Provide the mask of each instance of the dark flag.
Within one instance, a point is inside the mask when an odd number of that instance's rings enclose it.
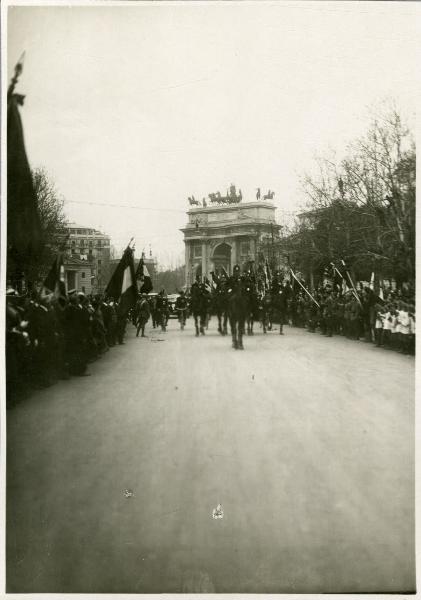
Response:
[[[34,259],[42,248],[42,230],[38,210],[37,199],[33,183],[32,176],[25,148],[23,130],[19,107],[23,105],[24,96],[13,93],[17,79],[22,71],[22,63],[18,63],[15,69],[15,75],[9,88],[8,93],[7,128],[7,241],[8,249],[16,267],[24,269],[27,265],[29,259]]]
[[[136,280],[140,281],[140,286],[139,291],[142,293],[149,293],[152,291],[153,287],[151,278],[147,268],[144,262],[143,255],[139,262],[136,274]]]
[[[137,291],[133,253],[133,249],[128,246],[125,250],[122,257],[113,274],[109,282],[105,291],[106,295],[113,298],[115,301],[119,301],[119,314],[124,315],[135,305],[137,298]]]
[[[57,255],[57,256],[44,282],[44,289],[45,293],[49,294],[53,294],[57,299],[61,298],[65,299],[67,294],[66,293],[65,274],[63,262],[63,257],[61,253]]]

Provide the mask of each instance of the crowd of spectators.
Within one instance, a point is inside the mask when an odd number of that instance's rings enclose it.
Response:
[[[86,296],[82,293],[72,293],[66,298],[56,298],[52,295],[33,294],[20,296],[12,289],[8,289],[6,297],[6,375],[7,401],[9,405],[34,388],[43,388],[51,385],[59,379],[67,379],[72,376],[88,376],[88,364],[98,359],[112,347],[118,344],[123,344],[127,317],[119,314],[119,306],[111,299],[106,299],[100,296]]]
[[[317,289],[311,292],[315,303],[303,290],[292,296],[288,304],[288,318],[291,325],[299,327],[306,327],[308,331],[313,333],[317,331],[329,337],[333,335],[341,335],[353,340],[361,340],[373,343],[377,346],[398,351],[405,354],[415,354],[415,303],[414,298],[399,291],[387,291],[384,298],[380,298],[368,286],[358,292],[358,299],[352,290],[343,295],[329,287]]]

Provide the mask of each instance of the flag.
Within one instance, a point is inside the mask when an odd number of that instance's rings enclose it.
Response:
[[[348,293],[349,291],[349,289],[344,278],[342,280],[342,294],[344,295]]]
[[[323,284],[324,286],[328,285],[333,286],[334,282],[334,280],[332,276],[332,268],[330,264],[329,266],[325,267],[323,275]]]
[[[135,305],[137,298],[137,291],[133,253],[133,249],[128,246],[124,252],[122,257],[113,274],[106,288],[105,293],[107,296],[112,297],[115,301],[119,301],[119,314],[124,315]]]
[[[65,278],[65,274],[62,254],[60,252],[56,257],[50,270],[45,280],[43,285],[44,289],[44,293],[49,294],[53,294],[57,299],[61,298],[65,299],[67,295],[66,289]]]
[[[153,287],[151,278],[147,268],[144,262],[143,255],[141,259],[140,259],[136,273],[136,280],[140,282],[139,292],[148,294],[152,291]]]
[[[29,260],[35,260],[42,248],[43,242],[42,228],[38,211],[38,204],[30,168],[25,148],[22,122],[19,110],[19,106],[23,105],[24,96],[12,93],[9,89],[7,113],[7,244],[10,255],[16,263],[23,268],[27,265]]]

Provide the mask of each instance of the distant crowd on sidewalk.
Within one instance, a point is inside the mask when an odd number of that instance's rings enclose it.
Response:
[[[344,336],[349,339],[360,340],[373,343],[377,346],[398,351],[407,354],[415,354],[415,331],[416,323],[414,299],[403,295],[398,291],[389,291],[383,299],[378,298],[371,289],[367,287],[359,294],[359,299],[351,292],[341,296],[336,290],[320,288],[312,291],[312,296],[319,306],[302,290],[290,298],[288,309],[288,319],[291,325],[299,327],[306,327],[309,332],[319,332],[329,337],[336,334]]]

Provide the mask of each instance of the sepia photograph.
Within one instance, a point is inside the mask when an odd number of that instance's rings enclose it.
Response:
[[[2,442],[4,481],[4,588],[5,596],[63,594],[416,594],[415,468],[416,240],[416,110],[419,97],[420,6],[417,2],[255,1],[23,2],[8,0],[2,4],[2,96],[1,309],[3,313]]]

